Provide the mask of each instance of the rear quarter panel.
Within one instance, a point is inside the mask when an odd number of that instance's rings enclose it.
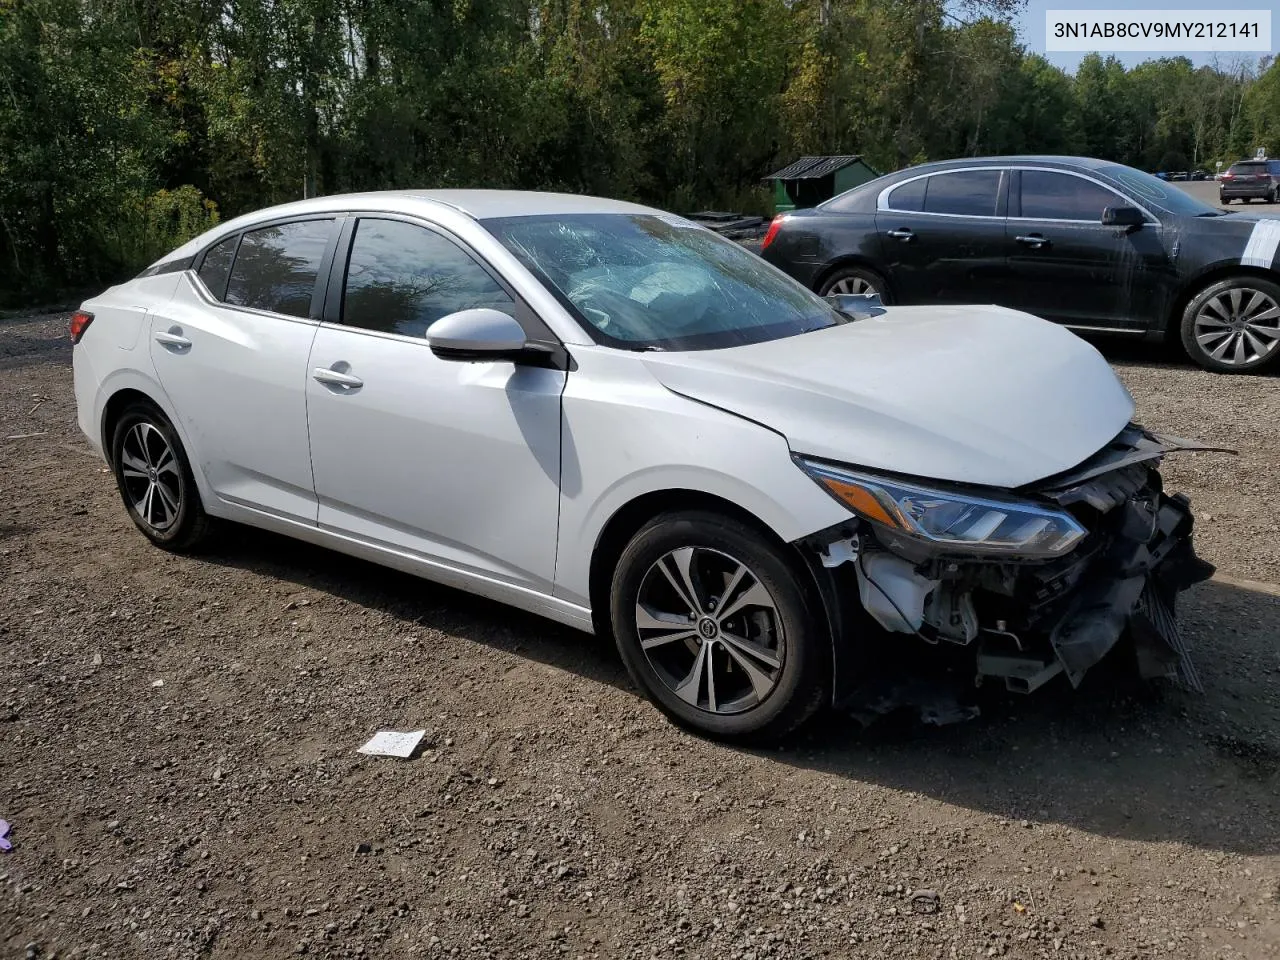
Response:
[[[766,259],[809,287],[814,289],[831,269],[841,264],[861,263],[884,274],[883,251],[873,212],[829,212],[816,209],[798,212],[787,217],[779,231],[774,242],[763,254]]]

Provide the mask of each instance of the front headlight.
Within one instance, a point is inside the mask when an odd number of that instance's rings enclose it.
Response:
[[[963,492],[942,490],[799,459],[800,466],[829,493],[860,516],[945,551],[1015,555],[1030,558],[1056,557],[1070,551],[1088,532],[1070,513],[1031,502],[997,496],[978,496]]]

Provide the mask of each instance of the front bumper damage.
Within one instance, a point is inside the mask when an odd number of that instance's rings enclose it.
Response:
[[[1176,450],[1220,449],[1151,434],[1132,424],[1105,448],[1074,469],[1015,492],[1029,498],[1050,501],[1071,512],[1090,533],[1069,555],[1046,561],[936,555],[867,521],[811,542],[828,572],[853,569],[861,609],[885,631],[911,634],[931,644],[954,644],[972,649],[976,682],[995,678],[1012,691],[1030,693],[1061,673],[1074,686],[1123,640],[1129,639],[1140,675],[1172,679],[1191,690],[1203,690],[1175,617],[1177,594],[1212,575],[1215,568],[1197,557],[1192,544],[1193,517],[1186,497],[1165,493],[1157,466],[1164,455]]]

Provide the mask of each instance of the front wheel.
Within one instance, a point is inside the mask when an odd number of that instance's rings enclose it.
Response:
[[[744,742],[772,742],[794,731],[829,698],[830,642],[808,599],[797,572],[779,547],[753,528],[730,518],[700,510],[662,514],[637,532],[617,564],[611,587],[611,625],[622,658],[635,682],[668,717],[681,725],[717,739]]]
[[[1271,364],[1280,353],[1280,285],[1257,276],[1243,276],[1220,281],[1207,287],[1189,302],[1181,320],[1181,338],[1188,355],[1200,366],[1216,372],[1238,373],[1256,371]]]

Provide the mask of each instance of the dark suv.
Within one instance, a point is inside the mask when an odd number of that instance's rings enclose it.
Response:
[[[1222,176],[1220,182],[1220,201],[1225,205],[1236,199],[1243,201],[1255,199],[1259,199],[1276,204],[1280,187],[1280,160],[1252,160],[1234,163]]]

